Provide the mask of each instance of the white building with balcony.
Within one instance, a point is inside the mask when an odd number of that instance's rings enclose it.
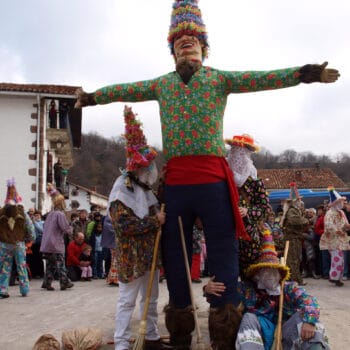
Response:
[[[46,190],[47,183],[54,182],[53,173],[53,166],[60,157],[64,169],[68,170],[73,164],[73,148],[79,148],[81,144],[81,132],[82,110],[74,110],[75,92],[78,87],[72,86],[0,83],[0,118],[1,122],[0,135],[0,207],[6,196],[6,180],[15,177],[17,190],[22,197],[25,208],[34,207],[45,213],[51,209],[51,202]],[[69,192],[64,178],[61,190],[68,197]]]

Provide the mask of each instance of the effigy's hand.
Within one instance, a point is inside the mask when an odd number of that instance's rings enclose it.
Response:
[[[329,62],[325,62],[321,65],[317,64],[308,64],[300,68],[300,81],[304,83],[311,83],[315,82],[328,83],[334,83],[340,76],[340,72],[336,69],[330,68],[326,68]]]
[[[75,94],[77,98],[74,108],[79,109],[86,106],[92,106],[97,104],[94,97],[94,93],[87,93],[81,88],[80,88],[76,90]]]
[[[336,81],[340,76],[339,71],[335,69],[330,68],[326,68],[326,67],[328,64],[328,62],[324,62],[321,66],[322,70],[321,75],[321,82],[324,83],[332,83]]]

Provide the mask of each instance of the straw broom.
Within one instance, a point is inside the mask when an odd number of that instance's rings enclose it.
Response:
[[[285,281],[281,281],[281,292],[279,298],[279,302],[278,319],[276,328],[274,336],[274,341],[272,346],[272,350],[283,350],[282,347],[282,327],[283,309],[284,295],[284,291],[283,293]],[[284,251],[284,255],[281,259],[281,263],[282,265],[286,265],[289,247],[289,241],[286,241],[286,243]]]
[[[142,317],[140,323],[139,333],[133,345],[133,350],[142,350],[144,346],[147,323],[147,316],[150,299],[155,272],[158,253],[159,244],[161,236],[161,226],[158,231],[156,236],[153,254],[149,280],[146,293],[146,297]],[[164,211],[165,206],[163,203],[161,206],[161,213],[165,212]]]
[[[181,217],[179,215],[178,220],[180,229],[180,233],[183,252],[186,271],[188,282],[190,295],[194,318],[195,324],[196,338],[196,344],[194,348],[194,349],[199,350],[208,350],[212,348],[208,345],[205,345],[203,342],[198,320],[196,307],[193,293],[191,276],[190,271],[187,252],[185,241],[184,234],[183,226]]]

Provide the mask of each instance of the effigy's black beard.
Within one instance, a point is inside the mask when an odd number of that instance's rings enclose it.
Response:
[[[201,63],[199,61],[187,60],[183,60],[176,63],[176,70],[185,84],[187,84],[190,80],[194,73],[201,67]]]

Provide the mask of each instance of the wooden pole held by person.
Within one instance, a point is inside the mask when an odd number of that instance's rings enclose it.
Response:
[[[205,345],[202,340],[202,337],[200,329],[195,302],[192,286],[191,274],[190,270],[188,257],[185,240],[183,226],[181,216],[179,216],[178,219],[180,229],[180,233],[182,248],[183,252],[187,278],[188,282],[190,295],[194,318],[195,324],[196,338],[196,344],[194,348],[196,350],[208,350],[212,348],[208,345]]]
[[[285,281],[281,281],[281,289],[279,298],[279,302],[278,319],[275,331],[274,337],[274,341],[271,349],[274,350],[283,350],[282,347],[282,322],[283,314],[284,292],[284,287]],[[289,247],[289,241],[286,241],[283,258],[282,256],[281,261],[281,265],[286,265]]]

